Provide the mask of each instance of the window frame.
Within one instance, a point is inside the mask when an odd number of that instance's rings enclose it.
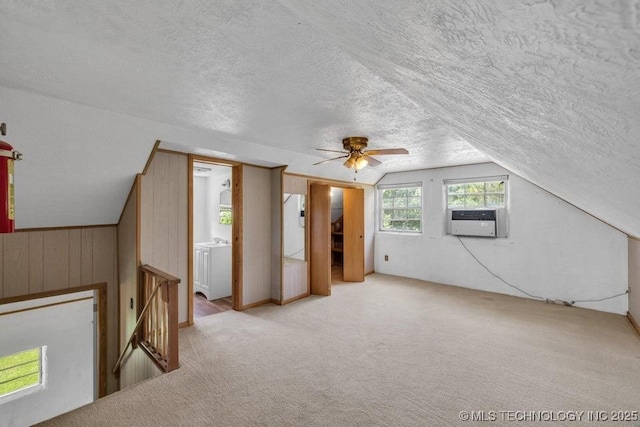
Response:
[[[389,184],[381,184],[376,186],[376,192],[378,212],[377,217],[377,231],[384,233],[397,233],[418,235],[423,233],[424,215],[424,195],[422,182],[409,182],[411,183]],[[420,226],[419,230],[395,229],[387,229],[383,228],[384,221],[383,217],[384,211],[389,209],[396,210],[420,209],[419,218],[412,218],[411,221],[419,221]],[[385,208],[383,205],[383,191],[389,190],[414,189],[419,187],[420,191],[419,202],[419,207],[412,207],[408,206]],[[409,221],[409,219],[404,219],[404,221]]]

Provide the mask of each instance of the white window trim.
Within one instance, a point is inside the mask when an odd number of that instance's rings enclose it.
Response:
[[[380,184],[376,185],[377,213],[376,217],[377,227],[377,233],[406,235],[422,235],[424,230],[424,194],[422,182],[418,181],[418,182],[391,184]],[[411,188],[413,187],[420,187],[421,191],[420,202],[420,231],[402,230],[386,230],[382,229],[382,213],[383,209],[382,204],[381,190],[404,188]]]

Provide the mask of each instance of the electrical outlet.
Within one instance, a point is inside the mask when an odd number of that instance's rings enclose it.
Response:
[[[389,259],[388,255],[385,255],[384,258],[385,261],[388,261]]]

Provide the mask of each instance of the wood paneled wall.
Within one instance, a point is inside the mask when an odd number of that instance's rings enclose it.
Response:
[[[271,254],[272,241],[271,236],[272,214],[271,207],[272,197],[271,170],[263,168],[244,165],[242,169],[243,173],[243,192],[242,196],[243,204],[243,246],[243,272],[242,276],[243,296],[242,306],[251,306],[263,302],[271,300],[272,281],[271,268],[272,259]]]
[[[137,214],[139,191],[139,177],[126,203],[117,229],[118,245],[118,268],[120,307],[120,322],[119,349],[121,350],[129,338],[137,321],[136,307],[138,303],[137,299],[138,261],[139,257],[138,246]],[[129,348],[129,352],[125,357],[122,363],[120,373],[120,389],[124,388],[153,377],[161,373],[150,358],[139,348],[135,349]]]
[[[141,228],[140,251],[142,264],[148,264],[181,279],[179,287],[179,322],[188,322],[188,176],[188,157],[182,154],[157,151],[146,173],[141,180]]]
[[[107,357],[108,367],[112,367],[118,356],[118,300],[116,246],[116,226],[98,226],[44,230],[40,231],[20,231],[10,234],[0,234],[0,298],[22,296],[47,291],[52,291],[103,282],[107,282]],[[109,373],[107,380],[107,392],[112,393],[118,389],[117,379]]]
[[[629,298],[628,309],[629,313],[637,323],[640,323],[640,240],[629,236],[628,241],[628,255],[629,259],[628,264],[629,276],[628,280],[629,292]]]
[[[283,294],[282,290],[283,286],[283,240],[282,231],[283,223],[282,219],[283,211],[283,195],[282,187],[283,181],[282,168],[276,168],[271,171],[271,267],[271,299],[275,302],[282,303],[283,299]]]

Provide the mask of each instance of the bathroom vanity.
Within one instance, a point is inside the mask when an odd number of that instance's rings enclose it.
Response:
[[[212,300],[230,296],[232,284],[231,279],[231,244],[219,242],[210,242],[208,243],[199,243],[195,244],[194,264],[194,292],[200,292],[205,295],[207,299]]]

